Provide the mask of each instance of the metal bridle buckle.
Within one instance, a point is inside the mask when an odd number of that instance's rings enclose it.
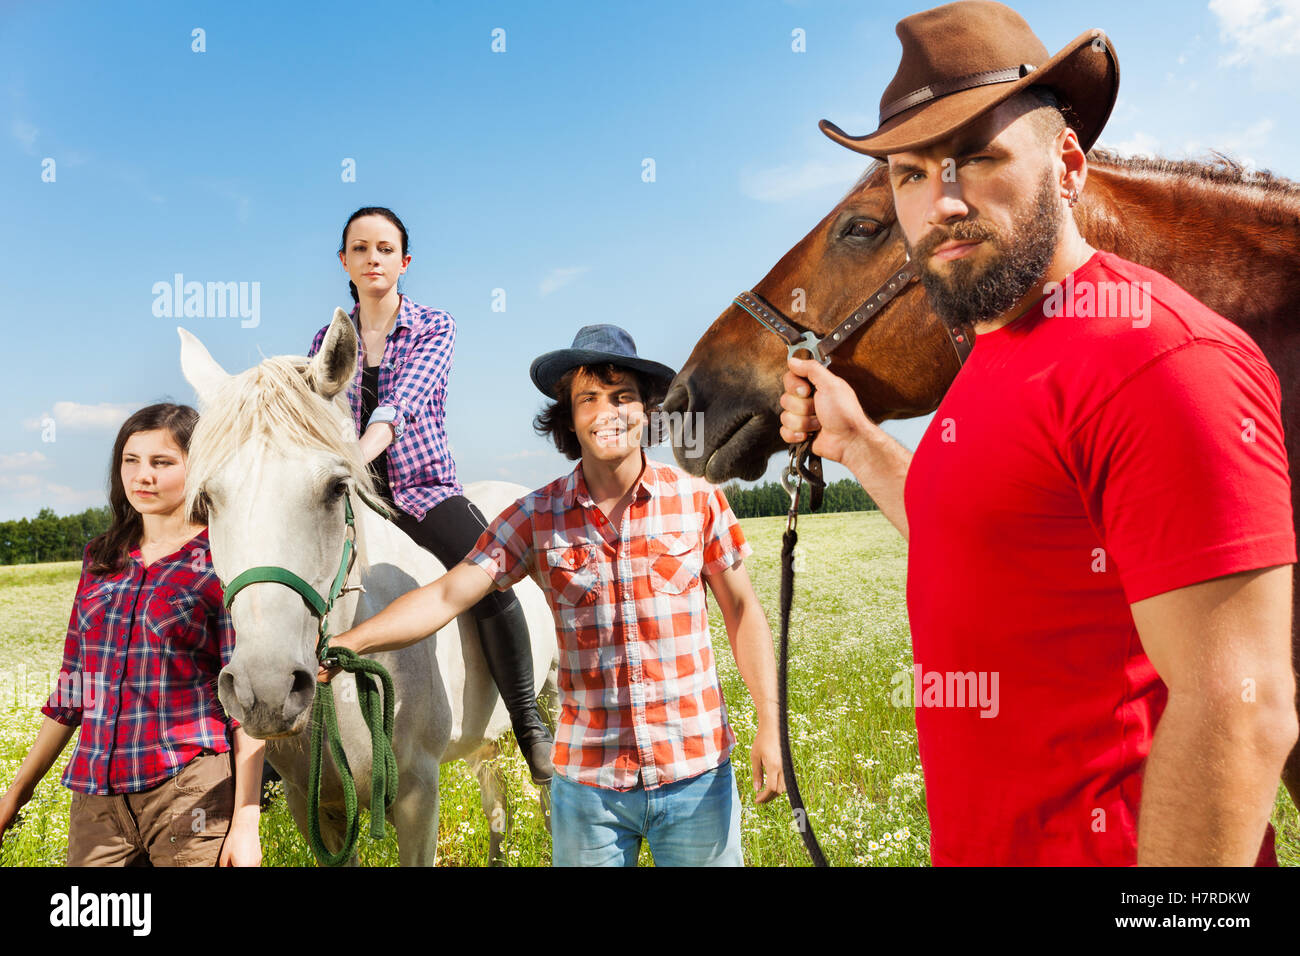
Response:
[[[810,330],[805,330],[798,341],[788,344],[788,357],[795,357],[795,351],[807,350],[813,359],[820,362],[825,367],[829,367],[831,360],[829,356],[825,356],[819,351],[822,339]]]
[[[797,467],[796,459],[797,451],[796,446],[790,445],[790,461],[781,473],[780,482],[783,488],[790,497],[790,505],[787,517],[787,531],[792,530],[796,526],[799,497],[803,480],[803,476]]]

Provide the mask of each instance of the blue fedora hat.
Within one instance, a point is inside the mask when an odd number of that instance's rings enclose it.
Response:
[[[633,339],[626,331],[614,325],[601,324],[582,327],[576,334],[570,348],[548,352],[535,359],[530,366],[530,376],[534,384],[549,398],[556,399],[555,386],[565,373],[580,366],[609,364],[638,370],[663,383],[665,389],[677,373],[666,365],[638,357]]]

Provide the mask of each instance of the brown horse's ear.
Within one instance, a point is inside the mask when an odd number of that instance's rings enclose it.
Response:
[[[342,309],[336,308],[332,321],[318,352],[311,360],[307,370],[307,382],[315,392],[328,400],[332,399],[352,382],[356,370],[359,344],[355,329],[347,314]]]

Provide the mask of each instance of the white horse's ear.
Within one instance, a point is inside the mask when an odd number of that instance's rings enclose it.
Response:
[[[208,351],[198,338],[183,328],[177,327],[181,342],[181,363],[183,374],[195,390],[200,406],[207,405],[220,385],[229,379],[230,375],[213,359]]]
[[[327,400],[331,399],[351,383],[355,375],[359,345],[356,331],[348,315],[340,308],[336,308],[329,328],[316,355],[311,359],[307,372],[307,382],[312,389]]]

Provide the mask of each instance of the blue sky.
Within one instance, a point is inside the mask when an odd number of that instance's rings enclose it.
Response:
[[[451,311],[460,326],[448,407],[449,435],[462,479],[507,478],[533,488],[572,467],[530,430],[541,400],[526,376],[535,355],[567,345],[580,325],[612,321],[632,331],[642,354],[676,367],[735,293],[751,286],[833,206],[867,163],[817,131],[823,116],[854,133],[872,130],[878,102],[898,63],[894,23],[925,4],[824,2],[598,4],[62,3],[0,4],[1,224],[11,240],[0,260],[0,285],[14,360],[0,420],[0,520],[33,515],[44,505],[64,514],[103,502],[111,440],[125,415],[153,401],[195,401],[179,369],[177,323],[196,333],[228,371],[242,370],[266,355],[304,352],[335,306],[351,302],[335,253],[346,217],[360,205],[389,205],[410,229],[413,260],[403,288],[415,301]],[[1215,149],[1300,180],[1294,92],[1300,76],[1300,0],[1016,5],[1052,53],[1093,26],[1109,32],[1121,62],[1121,97],[1101,142],[1121,150],[1184,157]],[[153,287],[178,273],[191,281],[258,283],[261,310],[255,328],[234,317],[155,317]],[[888,426],[908,446],[918,442],[925,420]],[[506,312],[490,310],[495,289],[506,290]],[[495,28],[505,30],[505,53],[491,52]],[[655,160],[656,180],[642,182],[643,159]],[[806,35],[806,53],[790,49],[796,28]],[[355,161],[356,182],[341,181],[347,159]],[[205,52],[192,50],[194,29],[204,30]]]

